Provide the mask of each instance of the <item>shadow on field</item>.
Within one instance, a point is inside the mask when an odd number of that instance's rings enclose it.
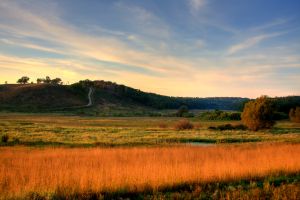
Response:
[[[161,187],[154,189],[146,186],[143,190],[133,189],[130,192],[128,188],[123,188],[113,192],[94,192],[96,191],[77,192],[73,190],[58,188],[55,192],[51,194],[50,199],[61,200],[70,199],[91,200],[104,199],[102,200],[119,199],[176,199],[228,199],[230,196],[230,199],[287,199],[299,199],[300,195],[300,173],[286,175],[279,173],[265,178],[255,177],[239,181],[231,180],[232,181],[197,183],[184,183],[176,185]],[[31,192],[24,197],[24,199],[40,200],[49,199],[49,197],[39,193]]]
[[[286,134],[293,133],[300,134],[300,128],[283,128],[275,127],[273,128],[269,131],[273,134]]]

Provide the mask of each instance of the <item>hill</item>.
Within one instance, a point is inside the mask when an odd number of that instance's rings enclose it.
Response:
[[[232,97],[189,98],[191,97],[173,97],[140,91],[140,90],[107,81],[93,81],[86,80],[70,85],[46,84],[12,84],[0,85],[0,111],[35,112],[46,112],[78,110],[89,109],[94,111],[106,109],[108,107],[112,108],[139,109],[151,110],[172,109],[178,109],[180,106],[185,105],[190,109],[208,109],[231,110],[240,110],[245,102],[250,100],[246,98]],[[281,110],[286,112],[289,109],[291,100],[295,104],[300,103],[300,97],[284,97],[282,98],[277,98],[279,103]],[[88,96],[89,91],[92,87],[92,106],[87,106],[89,101]]]
[[[91,83],[86,83],[85,81],[81,81],[76,85],[93,85],[95,89],[95,103],[101,103],[104,99],[104,101],[109,99],[110,102],[113,102],[122,100],[122,102],[128,102],[140,105],[157,109],[178,109],[180,106],[185,105],[192,109],[211,109],[234,110],[239,109],[241,103],[248,99],[244,98],[232,97],[226,97],[204,98],[196,98],[174,97],[166,96],[153,93],[149,93],[141,91],[140,90],[110,82],[102,81],[95,81]]]
[[[8,84],[6,85],[0,85],[0,110],[24,112],[37,112],[59,108],[65,107],[78,106],[82,105],[86,103],[86,97],[85,90],[76,90],[72,87],[63,85],[37,84],[19,84],[21,85],[13,84]]]

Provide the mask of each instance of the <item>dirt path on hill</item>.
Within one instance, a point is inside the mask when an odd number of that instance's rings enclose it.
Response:
[[[88,98],[89,102],[88,103],[85,107],[89,107],[93,105],[92,98],[93,90],[94,89],[90,87],[89,90],[88,94]]]
[[[50,110],[57,110],[55,111],[61,110],[65,110],[65,109],[69,110],[70,109],[74,109],[87,108],[93,106],[93,95],[92,97],[94,90],[91,86],[89,89],[88,96],[88,103],[86,105],[78,106],[65,107],[59,108],[54,108]]]

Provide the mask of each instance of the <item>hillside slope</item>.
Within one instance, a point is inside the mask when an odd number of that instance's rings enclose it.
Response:
[[[59,85],[41,84],[27,84],[23,85],[9,84],[7,85],[0,85],[0,110],[17,111],[25,111],[38,112],[41,110],[49,110],[57,108],[76,106],[80,106],[86,104],[87,100],[87,97],[84,90],[75,89],[70,86]]]
[[[99,104],[101,105],[109,103],[111,104],[144,106],[146,107],[158,109],[177,109],[183,105],[187,105],[191,109],[213,109],[232,110],[236,110],[240,108],[243,102],[247,101],[247,98],[231,97],[198,98],[173,97],[144,92],[127,86],[105,81],[81,81],[73,85],[73,87],[93,87],[95,91],[94,94],[94,100],[96,105]]]
[[[86,80],[70,85],[33,84],[26,84],[22,85],[12,84],[0,85],[0,111],[34,112],[48,112],[64,110],[67,111],[71,109],[73,110],[80,109],[89,104],[88,94],[91,88],[93,88],[92,99],[92,104],[93,110],[102,109],[108,106],[115,108],[119,107],[132,109],[136,108],[155,109],[178,109],[180,106],[185,105],[190,109],[209,109],[232,110],[237,110],[241,109],[244,103],[250,100],[246,98],[232,97],[193,98],[175,97],[164,96],[152,93],[147,93],[136,89],[110,82],[104,81],[92,81]],[[300,97],[283,97],[275,99],[285,112],[288,111],[291,101],[295,105],[300,104]]]

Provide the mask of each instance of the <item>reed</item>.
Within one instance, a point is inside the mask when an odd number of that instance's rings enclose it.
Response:
[[[191,182],[202,182],[211,181],[215,182],[265,176],[277,172],[292,173],[300,171],[300,144],[270,143],[272,144],[259,144],[227,145],[204,147],[181,146],[175,147],[161,147],[109,148],[42,148],[42,149],[22,147],[4,147],[0,148],[0,197],[19,196],[32,191],[44,193],[49,193],[53,192],[59,188],[71,192],[98,191],[106,191],[111,192],[123,189],[130,191],[140,191],[151,188],[155,190],[165,186],[170,186],[182,183]]]

